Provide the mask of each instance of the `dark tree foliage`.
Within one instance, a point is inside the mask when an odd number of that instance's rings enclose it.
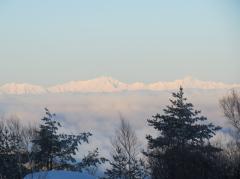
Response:
[[[80,133],[79,135],[59,134],[58,130],[62,126],[55,118],[56,115],[51,113],[48,109],[45,109],[47,115],[42,119],[42,123],[38,130],[30,126],[27,127],[20,124],[19,120],[1,120],[0,123],[0,179],[17,179],[23,178],[26,174],[42,170],[60,169],[77,171],[81,172],[85,169],[92,174],[97,171],[98,166],[106,161],[106,159],[99,156],[98,149],[88,153],[81,161],[77,161],[74,157],[80,144],[84,142],[88,143],[88,139],[92,134],[88,132]]]
[[[220,149],[211,145],[209,141],[220,128],[215,126],[211,123],[207,123],[207,118],[199,115],[201,112],[193,109],[193,103],[188,103],[184,95],[182,86],[178,93],[172,93],[173,99],[170,99],[171,105],[167,106],[163,111],[163,114],[157,114],[153,116],[153,118],[148,120],[148,124],[158,131],[158,135],[154,137],[150,135],[146,137],[148,141],[148,151],[143,153],[148,157],[152,175],[153,178],[170,179],[193,179],[214,178],[215,164],[215,158]]]
[[[95,175],[97,171],[98,167],[98,165],[100,165],[108,161],[107,159],[103,157],[99,157],[99,153],[98,148],[93,151],[89,151],[87,155],[83,157],[82,161],[76,166],[76,168],[78,171],[82,171],[84,169],[89,173],[93,175]]]
[[[4,178],[17,177],[12,174],[17,170],[18,165],[13,165],[11,164],[16,164],[16,160],[15,155],[10,152],[13,150],[13,144],[14,140],[13,136],[10,135],[10,131],[2,125],[1,124],[0,131],[0,174],[1,178]]]
[[[27,169],[24,165],[27,161],[27,155],[22,145],[22,140],[20,134],[20,129],[18,124],[13,121],[6,121],[6,123],[5,124],[2,120],[0,123],[0,178],[13,179],[18,178],[22,178],[25,173],[26,175]]]
[[[110,167],[106,169],[105,174],[105,179],[142,179],[146,177],[146,169],[145,164],[141,158],[139,158],[138,153],[139,153],[137,136],[136,135],[130,124],[123,119],[121,119],[121,125],[120,125],[118,130],[116,130],[116,134],[115,138],[112,142],[113,151],[111,155],[112,155],[112,158],[109,163],[110,163]]]
[[[130,162],[124,153],[121,148],[116,148],[116,153],[112,156],[113,160],[110,161],[110,164],[111,168],[106,169],[105,173],[105,177],[102,179],[143,179],[147,177],[146,173],[146,169],[145,164],[141,159],[137,160],[138,159],[132,159]],[[131,167],[129,170],[128,166],[130,163]]]
[[[120,147],[117,147],[116,150],[116,154],[112,156],[113,160],[113,161],[110,162],[111,168],[106,170],[105,174],[106,176],[105,178],[113,179],[117,179],[126,178],[127,174],[126,172],[127,170],[126,165],[127,167],[127,158],[123,153]]]
[[[91,133],[82,133],[78,135],[58,134],[58,130],[61,125],[55,118],[55,114],[50,113],[50,112],[46,107],[46,116],[42,119],[42,123],[40,126],[37,137],[32,141],[34,145],[34,149],[32,154],[35,162],[35,164],[38,170],[44,169],[48,170],[57,169],[74,169],[76,162],[74,156],[78,150],[78,146],[83,142],[88,142],[88,137],[92,135]]]

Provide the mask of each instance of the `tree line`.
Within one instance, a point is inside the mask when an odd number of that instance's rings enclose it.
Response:
[[[62,125],[56,115],[46,108],[45,115],[42,119],[39,127],[26,126],[22,125],[18,120],[0,120],[0,179],[20,179],[29,174],[40,171],[59,170],[80,171],[78,172],[86,171],[94,175],[102,164],[106,165],[102,179],[142,179],[146,178],[161,179],[231,179],[240,178],[240,96],[238,92],[233,90],[230,94],[220,99],[220,106],[224,115],[232,125],[233,129],[229,132],[233,139],[225,144],[221,141],[214,142],[211,140],[221,128],[209,122],[207,118],[201,115],[201,111],[195,110],[193,104],[188,102],[187,98],[184,95],[183,89],[181,86],[179,91],[172,94],[170,102],[161,113],[157,113],[147,120],[147,124],[155,129],[157,133],[146,135],[147,145],[146,149],[142,150],[139,144],[139,140],[134,130],[128,121],[122,118],[119,126],[111,140],[112,148],[110,152],[110,159],[100,156],[98,148],[88,152],[82,159],[75,159],[81,144],[89,142],[89,138],[93,135],[89,132],[84,132],[77,134],[67,134],[58,132]]]

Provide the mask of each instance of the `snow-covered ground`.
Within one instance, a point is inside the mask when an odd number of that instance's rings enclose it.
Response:
[[[47,171],[45,172],[39,172],[31,174],[28,175],[23,178],[26,179],[93,179],[98,178],[93,176],[92,176],[86,173],[75,172],[67,171]]]

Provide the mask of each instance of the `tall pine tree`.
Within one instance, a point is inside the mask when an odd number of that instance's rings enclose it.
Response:
[[[179,92],[172,94],[173,99],[170,99],[171,105],[167,106],[163,111],[163,114],[157,114],[153,116],[153,118],[148,120],[148,124],[158,131],[158,135],[154,137],[150,135],[146,137],[148,141],[148,151],[144,153],[148,156],[149,162],[152,171],[152,178],[173,179],[189,179],[193,178],[198,179],[209,178],[213,178],[214,160],[215,154],[221,150],[211,145],[209,141],[220,128],[215,126],[211,123],[207,123],[207,118],[199,115],[201,112],[193,109],[193,104],[187,102],[187,98],[184,97],[183,89],[181,86]]]

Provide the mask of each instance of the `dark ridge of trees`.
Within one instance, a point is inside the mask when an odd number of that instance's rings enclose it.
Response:
[[[126,120],[122,119],[120,124],[113,137],[111,158],[107,159],[100,156],[98,148],[88,152],[80,161],[75,158],[81,144],[88,143],[88,139],[93,135],[89,132],[83,132],[76,135],[72,134],[62,134],[58,132],[62,125],[58,120],[56,115],[45,109],[45,115],[41,120],[40,126],[36,127],[32,126],[25,126],[20,123],[18,119],[0,119],[0,179],[21,179],[27,174],[39,171],[56,170],[86,171],[94,175],[97,171],[99,166],[106,162],[108,163],[103,178],[108,179],[141,179],[145,178],[162,179],[233,179],[240,178],[240,93],[234,90],[228,95],[220,99],[220,106],[224,115],[232,125],[232,130],[231,134],[232,140],[225,144],[220,140],[216,142],[210,142],[212,138],[220,128],[208,122],[207,118],[201,115],[200,111],[194,109],[193,104],[188,102],[184,95],[183,90],[181,87],[178,92],[172,94],[172,98],[169,105],[165,108],[161,114],[157,114],[147,121],[149,125],[158,131],[157,136],[151,135],[146,136],[148,144],[146,150],[141,153],[138,142],[145,139],[138,139],[134,130]]]
[[[30,171],[27,166],[28,162],[29,164],[31,160],[29,149],[30,142],[34,135],[34,128],[30,126],[28,127],[22,126],[19,121],[20,120],[15,119],[3,120],[3,118],[0,122],[0,178],[2,179],[6,179],[10,178],[15,179],[19,179],[21,178]]]
[[[88,143],[88,139],[92,134],[88,132],[84,132],[77,135],[59,134],[58,130],[61,125],[57,120],[55,114],[52,114],[46,107],[45,111],[47,115],[43,118],[39,128],[27,127],[22,126],[19,122],[19,120],[5,120],[0,122],[0,179],[21,179],[27,174],[40,171],[44,171],[56,169],[67,170],[72,170],[81,172],[85,169],[91,171],[92,173],[97,170],[98,166],[106,161],[104,157],[99,157],[99,153],[98,149],[91,151],[80,161],[76,161],[75,156],[79,146],[84,142]]]

